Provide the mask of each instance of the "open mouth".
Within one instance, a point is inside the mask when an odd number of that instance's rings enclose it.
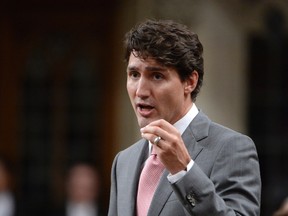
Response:
[[[149,105],[145,105],[139,104],[138,106],[140,110],[150,110],[154,108],[154,107]]]
[[[144,104],[137,104],[136,107],[140,115],[144,117],[148,117],[152,114],[152,110],[153,111],[155,107],[150,105]]]

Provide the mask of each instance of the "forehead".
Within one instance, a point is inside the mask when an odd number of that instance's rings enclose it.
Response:
[[[148,70],[159,69],[164,70],[169,68],[167,67],[162,64],[158,62],[153,58],[152,57],[148,57],[144,59],[144,58],[139,57],[136,55],[132,53],[131,52],[129,59],[127,67],[127,70]]]

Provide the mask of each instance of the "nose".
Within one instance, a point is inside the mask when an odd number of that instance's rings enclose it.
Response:
[[[149,81],[143,77],[141,77],[138,82],[138,83],[136,91],[136,96],[142,98],[148,97],[150,93]]]

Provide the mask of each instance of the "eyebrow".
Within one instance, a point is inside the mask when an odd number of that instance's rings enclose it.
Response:
[[[153,72],[151,71],[165,71],[166,69],[165,67],[157,66],[149,66],[145,67],[145,70]],[[137,66],[128,66],[127,69],[127,71],[132,71],[136,70],[137,72],[138,68]]]

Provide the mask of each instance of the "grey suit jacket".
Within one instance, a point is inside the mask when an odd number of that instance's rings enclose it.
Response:
[[[149,216],[182,216],[186,215],[207,216],[214,215],[220,216],[245,215],[249,216],[260,215],[260,201],[261,183],[258,158],[255,146],[252,140],[248,137],[224,127],[211,121],[205,114],[200,111],[185,131],[182,136],[186,146],[191,156],[195,163],[191,169],[184,177],[174,184],[170,184],[167,179],[168,172],[166,169],[161,178],[148,213]],[[120,152],[115,158],[113,163],[111,175],[111,190],[108,216],[136,216],[136,199],[139,176],[148,153],[148,141],[141,140],[136,143],[125,150]]]

